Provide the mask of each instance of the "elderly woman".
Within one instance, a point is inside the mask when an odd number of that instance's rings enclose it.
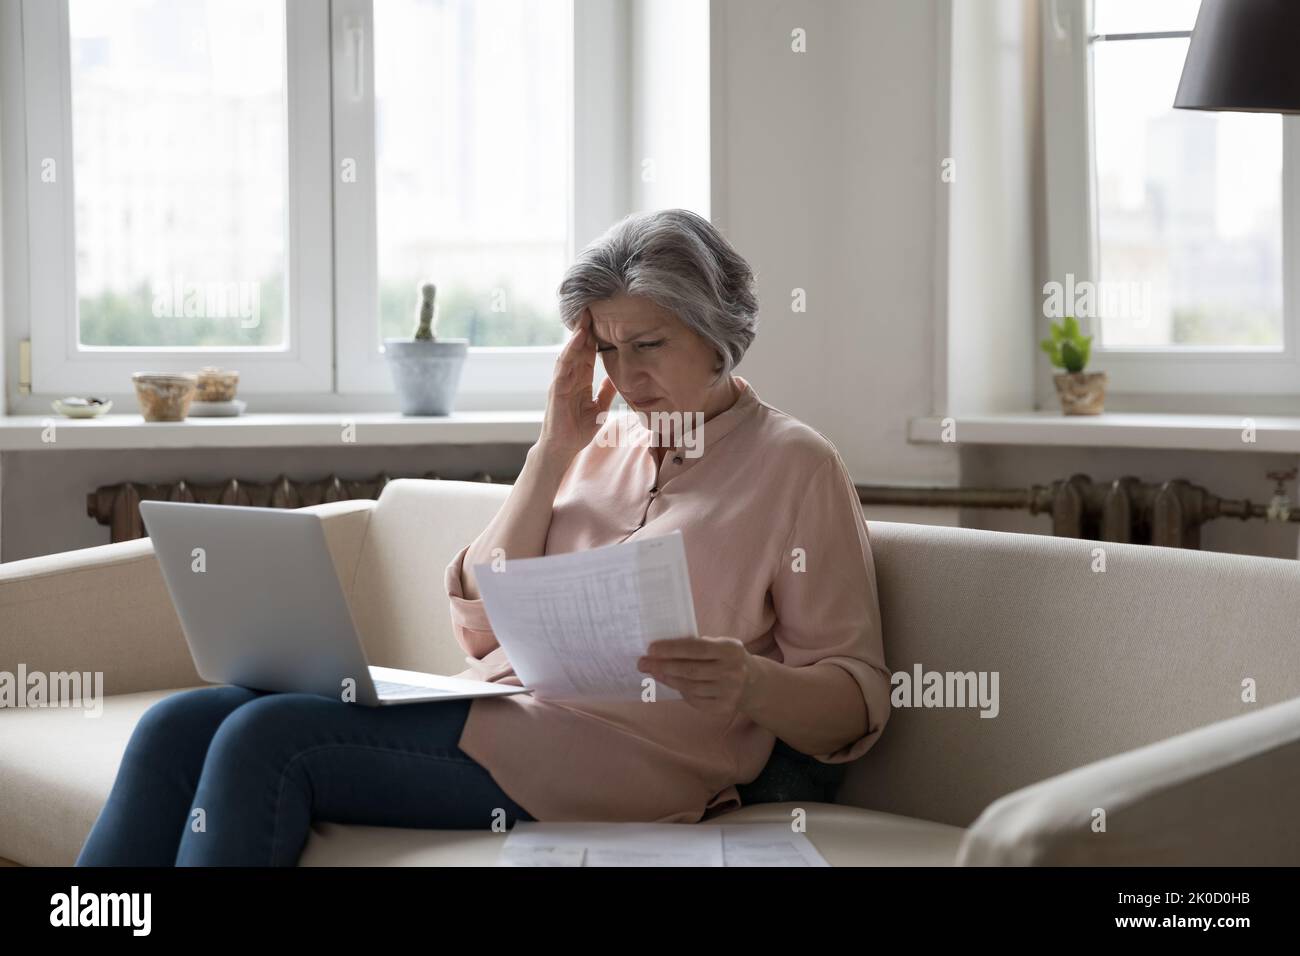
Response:
[[[520,684],[492,631],[471,569],[503,552],[509,559],[575,551],[680,530],[684,539],[700,636],[657,641],[639,663],[644,674],[680,693],[680,700],[552,701],[526,695],[370,708],[318,696],[223,686],[183,691],[153,705],[135,727],[110,796],[79,855],[78,865],[294,865],[316,820],[396,827],[503,829],[517,820],[694,822],[740,804],[739,787],[759,779],[777,744],[828,766],[856,759],[879,738],[888,716],[890,681],[883,657],[872,555],[856,495],[836,449],[814,430],[765,403],[733,370],[754,338],[757,308],[750,267],[707,221],[683,209],[623,219],[581,253],[559,288],[564,323],[574,332],[557,362],[540,437],[498,515],[445,570],[454,630],[471,666],[462,676]],[[606,414],[617,391],[639,418],[630,430]],[[592,396],[597,355],[609,376]]]
[[[484,612],[472,569],[502,551],[508,559],[571,552],[681,530],[701,637],[659,641],[649,647],[640,670],[680,693],[682,700],[654,702],[549,702],[525,696],[475,700],[458,744],[537,819],[694,822],[740,804],[737,786],[759,777],[778,739],[825,764],[858,758],[878,739],[888,717],[890,680],[883,654],[872,554],[855,490],[835,448],[820,433],[762,401],[749,383],[732,372],[755,336],[757,306],[749,265],[708,221],[684,209],[627,217],[582,252],[559,287],[562,317],[573,333],[557,364],[542,432],[504,506],[481,535],[452,561],[446,577],[455,631],[472,667],[461,676],[519,684]],[[616,429],[617,418],[606,414],[617,391],[651,435]],[[608,376],[593,399],[593,373],[598,355]]]

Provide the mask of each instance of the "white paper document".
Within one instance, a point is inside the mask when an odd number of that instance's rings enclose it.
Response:
[[[492,629],[524,686],[541,699],[639,699],[649,675],[638,670],[635,663],[653,640],[698,636],[682,534],[677,530],[671,534],[567,554],[504,561],[498,569],[489,564],[474,565],[476,579]],[[656,700],[681,700],[680,693],[661,683],[654,687]]]
[[[582,867],[585,856],[585,848],[576,846],[532,845],[525,842],[512,845],[508,843],[503,848],[498,860],[498,866],[528,867]]]
[[[729,867],[825,867],[829,865],[805,834],[792,831],[788,824],[743,824],[719,825],[718,829],[722,831],[725,865]]]
[[[504,866],[700,866],[709,867],[736,866],[823,867],[829,865],[803,833],[793,832],[788,824],[733,824],[553,823],[519,822],[510,830],[497,863]]]

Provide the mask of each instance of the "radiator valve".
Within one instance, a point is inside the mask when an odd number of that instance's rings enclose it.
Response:
[[[1274,492],[1267,508],[1267,517],[1269,521],[1287,522],[1291,514],[1291,501],[1287,491],[1286,483],[1296,479],[1299,471],[1295,468],[1284,471],[1267,473],[1267,477],[1275,481],[1275,487]]]

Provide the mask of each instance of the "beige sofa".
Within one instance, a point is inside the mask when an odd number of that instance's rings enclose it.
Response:
[[[831,864],[1300,864],[1300,562],[1106,543],[1101,572],[1094,542],[871,521],[888,662],[893,671],[997,672],[998,713],[984,718],[976,707],[896,707],[880,742],[850,769],[836,804],[807,804],[808,836]],[[0,710],[0,858],[22,865],[70,865],[106,797],[133,725],[148,705],[179,689],[200,685],[148,539],[0,564],[0,671],[103,671],[106,699],[99,719],[61,708]],[[446,673],[463,670],[463,655],[452,639],[442,576],[450,557],[485,525],[508,490],[501,486],[402,479],[388,484],[379,499],[317,505],[335,564],[373,663]],[[315,826],[301,864],[492,864],[502,837],[488,832],[398,830],[324,823]],[[710,822],[789,821],[793,803],[747,806]],[[1243,683],[1254,680],[1258,701],[1243,702]]]

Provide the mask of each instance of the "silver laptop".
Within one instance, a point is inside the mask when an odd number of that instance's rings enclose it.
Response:
[[[526,688],[369,665],[330,555],[319,515],[297,510],[143,500],[140,510],[200,677],[208,681],[278,692],[304,692],[372,706],[509,695],[528,692]]]

